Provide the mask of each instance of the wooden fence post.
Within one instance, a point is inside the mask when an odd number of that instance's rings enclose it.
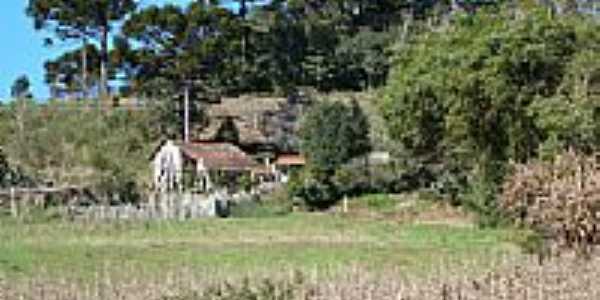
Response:
[[[186,212],[185,210],[185,206],[188,194],[186,193],[181,193],[178,199],[177,200],[176,209],[177,207],[177,216],[180,221],[184,221],[185,219]]]
[[[152,192],[148,195],[149,197],[148,205],[149,211],[148,213],[149,219],[158,218],[158,216],[156,213],[156,194]]]
[[[15,188],[11,186],[10,191],[11,210],[12,217],[17,218],[18,216],[18,208],[17,203],[15,197]]]
[[[344,195],[343,200],[343,212],[344,214],[348,213],[348,199],[347,195]]]

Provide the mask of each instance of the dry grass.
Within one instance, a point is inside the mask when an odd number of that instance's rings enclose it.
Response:
[[[542,233],[548,238],[553,239],[560,248],[575,249],[582,255],[590,255],[591,246],[600,244],[600,155],[588,156],[582,156],[570,151],[555,157],[553,161],[535,161],[527,164],[515,165],[513,174],[508,178],[503,187],[503,192],[500,198],[500,207],[510,214],[518,222],[524,223]]]
[[[0,283],[0,300],[23,299],[41,300],[78,299],[94,300],[107,299],[169,299],[178,300],[207,299],[217,300],[221,299],[240,300],[260,299],[303,300],[311,299],[343,300],[386,299],[419,300],[480,300],[484,299],[521,300],[555,299],[560,300],[594,300],[600,298],[600,287],[596,284],[600,275],[600,259],[596,258],[585,262],[569,257],[560,258],[540,266],[533,260],[514,260],[510,257],[497,258],[496,263],[483,270],[477,262],[466,263],[457,267],[440,262],[437,271],[426,277],[414,277],[391,267],[376,273],[363,270],[359,266],[347,267],[344,271],[316,268],[312,272],[302,273],[282,269],[278,274],[251,274],[227,279],[217,278],[210,273],[199,274],[188,269],[182,269],[176,272],[167,272],[150,280],[138,280],[135,274],[127,278],[115,278],[99,272],[94,282],[77,282],[62,280],[53,281],[34,279],[11,286]]]

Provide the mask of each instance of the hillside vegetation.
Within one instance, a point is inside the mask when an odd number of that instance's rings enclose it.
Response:
[[[32,186],[54,185],[58,187],[71,186],[89,189],[100,197],[110,198],[118,195],[128,201],[134,201],[149,183],[149,157],[160,136],[160,113],[152,110],[136,111],[120,110],[100,111],[91,103],[69,103],[53,102],[40,104],[23,98],[4,107],[0,115],[2,148],[2,154],[7,162],[0,178],[1,185]]]
[[[64,103],[32,101],[26,78],[19,78],[13,87],[15,101],[1,108],[0,137],[5,157],[0,160],[2,187],[50,184],[84,186],[109,199],[137,201],[148,186],[148,158],[157,142],[164,138],[181,139],[181,103],[185,93],[197,109],[223,96],[250,94],[303,97],[308,104],[298,125],[299,150],[306,159],[305,167],[292,173],[286,185],[273,194],[235,206],[231,218],[174,222],[161,221],[97,223],[60,220],[49,210],[15,220],[0,216],[0,289],[34,298],[53,289],[58,300],[96,291],[91,299],[130,297],[182,300],[202,299],[597,299],[597,247],[600,242],[598,154],[600,143],[600,24],[586,8],[591,1],[310,1],[306,0],[274,1],[255,6],[240,0],[240,11],[228,10],[218,3],[194,1],[188,5],[145,6],[131,0],[97,1],[98,10],[108,14],[89,14],[84,0],[30,0],[27,12],[37,28],[54,34],[56,38],[82,40],[82,47],[45,65],[54,96],[72,99],[97,98],[96,105],[109,100],[109,78],[120,82],[124,88],[111,96],[133,97],[151,105],[142,111],[84,109],[83,102],[66,102],[79,112],[63,110]],[[367,159],[375,150],[390,154],[383,162],[372,163]],[[89,52],[89,71],[78,64]],[[39,286],[41,293],[27,293]]]

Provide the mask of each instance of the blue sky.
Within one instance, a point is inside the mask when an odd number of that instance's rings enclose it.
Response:
[[[55,46],[51,48],[44,47],[43,43],[44,37],[48,37],[48,33],[35,31],[31,20],[27,18],[24,12],[28,0],[0,0],[0,35],[2,39],[0,46],[0,101],[10,97],[10,87],[13,81],[19,76],[24,74],[27,75],[32,83],[32,91],[37,99],[46,99],[49,93],[47,88],[44,83],[44,72],[43,65],[45,61],[57,56],[69,46]],[[186,4],[191,0],[143,0],[142,5],[171,3]]]

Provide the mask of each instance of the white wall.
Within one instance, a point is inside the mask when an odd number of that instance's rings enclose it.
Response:
[[[182,182],[183,160],[183,156],[180,148],[171,141],[167,140],[156,154],[153,160],[154,185],[157,190],[164,192],[178,190],[180,187]]]

